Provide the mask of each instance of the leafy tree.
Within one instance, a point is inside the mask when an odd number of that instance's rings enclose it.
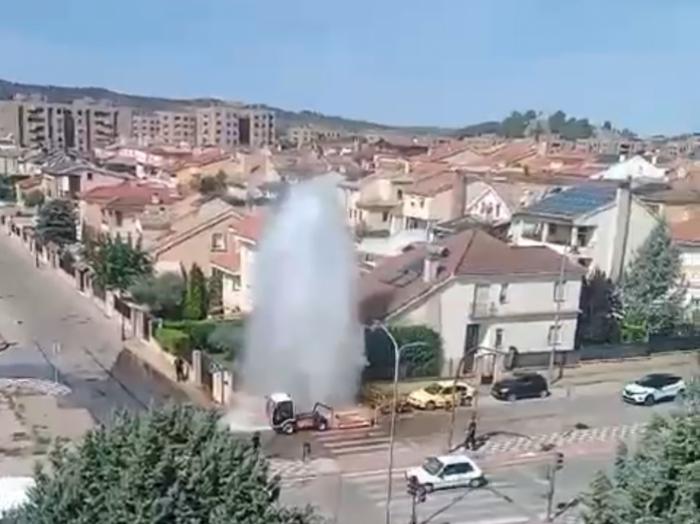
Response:
[[[209,286],[208,291],[208,312],[214,315],[223,313],[223,276],[220,271],[214,270],[208,282]]]
[[[549,116],[548,120],[550,131],[555,134],[559,134],[564,127],[567,121],[565,112],[559,110]]]
[[[603,124],[602,127],[604,130],[611,131],[612,129],[612,125],[610,121],[606,120]]]
[[[227,186],[227,174],[221,169],[215,176],[203,176],[199,182],[199,192],[205,195],[211,195],[224,192]]]
[[[690,382],[682,410],[664,418],[656,417],[648,426],[634,453],[619,455],[616,461],[614,481],[607,486],[595,486],[598,477],[591,486],[591,492],[584,502],[588,514],[594,516],[586,522],[607,522],[603,520],[595,520],[595,515],[621,515],[620,523],[666,523],[697,524],[700,513],[700,413],[697,409],[700,392],[696,379]],[[607,490],[611,495],[607,498],[600,494]]]
[[[649,333],[657,333],[670,330],[683,319],[683,305],[686,289],[682,276],[680,256],[677,248],[671,241],[666,224],[660,222],[640,248],[625,274],[622,286],[623,312],[623,332],[628,339],[638,339]]]
[[[39,190],[32,190],[25,195],[23,200],[26,207],[37,207],[43,205],[45,200],[45,197],[43,192]]]
[[[39,212],[37,224],[36,228],[40,241],[45,244],[52,242],[61,246],[76,242],[76,216],[74,206],[69,200],[55,199],[42,206]]]
[[[95,242],[91,242],[87,244],[85,255],[94,273],[98,285],[104,289],[125,291],[139,279],[152,273],[152,264],[147,254],[141,250],[140,245],[133,246],[124,242],[118,237],[114,240],[108,238]]]
[[[207,284],[206,279],[201,269],[197,264],[193,264],[187,280],[187,287],[183,307],[183,318],[191,320],[200,320],[206,318],[208,310],[207,289]]]
[[[228,322],[217,325],[207,338],[207,346],[210,352],[215,353],[225,353],[227,360],[233,360],[238,352],[243,347],[244,341],[244,329],[242,325],[234,322]]]
[[[502,132],[505,137],[512,138],[520,138],[524,137],[526,129],[529,123],[529,119],[523,114],[517,111],[513,111],[510,115],[503,120],[502,125]]]
[[[583,524],[626,524],[625,513],[621,500],[612,483],[608,477],[602,472],[598,472],[591,483],[589,492],[584,497],[584,501],[586,508],[582,514]]]
[[[182,307],[185,290],[185,282],[183,278],[179,273],[171,272],[156,275],[147,274],[140,277],[130,286],[129,291],[132,297],[139,303],[146,304],[154,314],[163,318],[172,319],[176,319],[180,318],[182,311]]]
[[[67,524],[76,523],[129,524],[137,523],[210,524],[311,524],[319,519],[311,509],[286,508],[279,503],[280,478],[270,475],[268,463],[248,440],[239,440],[220,422],[218,414],[188,406],[174,406],[137,415],[122,413],[109,426],[100,426],[88,432],[77,446],[57,446],[51,453],[48,467],[39,467],[35,475],[36,487],[30,491],[28,501],[8,518],[12,524]]]
[[[427,326],[417,325],[413,326],[390,326],[390,331],[400,347],[411,342],[422,342],[426,345],[408,348],[401,353],[401,360],[404,377],[418,377],[435,376],[439,374],[442,363],[442,340],[439,334]],[[389,379],[393,377],[395,355],[391,342],[384,331],[367,329],[365,333],[365,349],[367,360],[367,365],[365,372],[365,379]]]
[[[597,270],[588,277],[584,277],[580,297],[580,314],[578,326],[578,337],[580,341],[595,343],[605,343],[614,342],[619,339],[619,322],[622,307],[618,291],[613,282],[601,270]]]
[[[559,132],[562,138],[569,140],[583,139],[592,136],[593,132],[593,128],[587,119],[583,119],[569,118],[560,129]]]

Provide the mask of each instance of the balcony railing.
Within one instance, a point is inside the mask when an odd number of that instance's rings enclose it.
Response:
[[[494,302],[484,302],[476,301],[472,303],[471,312],[471,316],[474,318],[484,318],[496,316],[498,312],[498,308]]]

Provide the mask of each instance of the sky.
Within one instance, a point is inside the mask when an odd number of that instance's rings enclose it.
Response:
[[[397,125],[461,126],[489,119],[500,119],[514,109],[558,110],[599,122],[610,119],[617,128],[628,127],[642,134],[700,131],[700,40],[696,35],[700,19],[700,1],[688,0],[300,0],[4,0],[0,18],[0,79],[32,83],[105,87],[128,93],[178,97],[215,96],[231,100],[265,103],[291,110],[303,109]]]

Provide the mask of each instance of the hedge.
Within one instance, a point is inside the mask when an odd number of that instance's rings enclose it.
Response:
[[[235,354],[242,344],[243,323],[239,321],[195,320],[185,320],[171,321],[167,320],[163,322],[163,327],[171,331],[176,331],[184,335],[189,349],[201,349],[212,354],[227,353],[227,359],[232,359]]]
[[[190,341],[187,334],[180,330],[166,327],[160,327],[155,330],[154,336],[164,350],[174,355],[184,356],[188,351],[190,347]]]
[[[393,326],[389,328],[399,346],[412,342],[425,342],[425,346],[411,347],[401,352],[400,359],[400,377],[406,378],[432,377],[440,374],[442,363],[442,341],[440,335],[430,328],[422,325],[413,326]],[[394,351],[390,340],[383,330],[367,330],[365,332],[365,352],[368,363],[363,374],[364,380],[392,380],[394,371]]]

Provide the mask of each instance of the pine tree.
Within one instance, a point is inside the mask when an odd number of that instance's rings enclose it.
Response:
[[[189,406],[178,406],[147,412],[139,415],[121,414],[108,426],[92,429],[77,446],[55,448],[50,457],[49,467],[40,468],[35,476],[36,488],[30,493],[28,502],[8,518],[12,524],[132,524],[136,523],[209,524],[310,524],[318,520],[311,510],[288,509],[279,504],[279,477],[270,477],[268,463],[247,440],[237,440],[227,427],[220,424],[219,415]]]
[[[209,279],[208,296],[208,312],[211,314],[221,314],[223,311],[223,278],[221,272],[215,271]]]
[[[206,279],[202,271],[197,264],[193,264],[187,280],[187,289],[183,309],[183,317],[190,320],[200,320],[206,318],[208,310],[207,289]]]
[[[585,508],[582,514],[584,524],[621,524],[625,523],[624,516],[624,512],[621,505],[617,499],[616,492],[610,479],[602,472],[598,472],[594,478],[590,486],[590,490],[584,497],[584,502]]]
[[[684,299],[686,288],[682,277],[680,255],[678,250],[672,242],[665,224],[660,222],[638,251],[635,258],[625,274],[622,288],[623,310],[623,330],[629,339],[643,338],[646,334],[662,332],[671,329],[682,320]]]
[[[36,229],[40,240],[45,245],[50,242],[52,242],[61,246],[72,243],[76,241],[76,218],[74,206],[70,201],[57,199],[49,202],[40,208]]]

